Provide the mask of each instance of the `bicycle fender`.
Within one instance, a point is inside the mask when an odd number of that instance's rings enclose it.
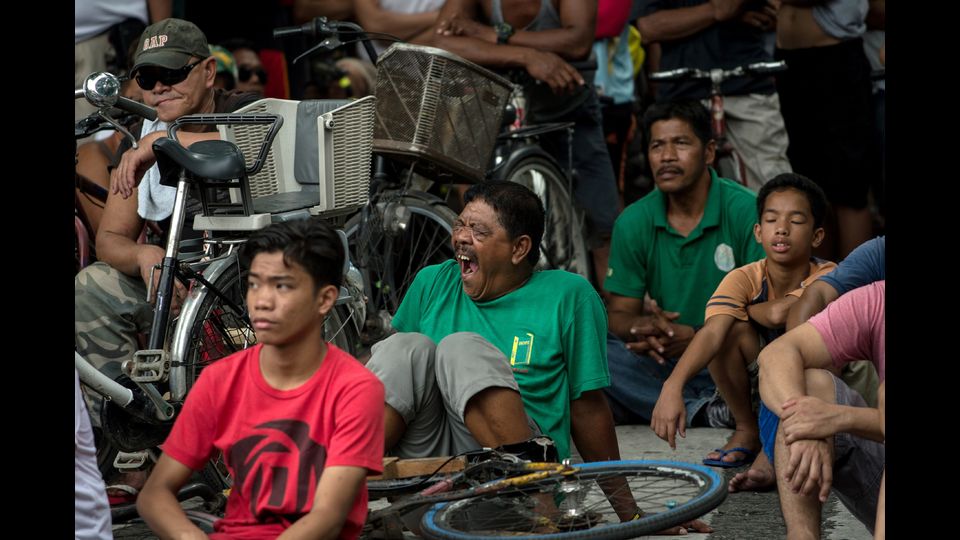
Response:
[[[525,143],[512,151],[506,159],[497,167],[491,171],[491,180],[503,181],[507,179],[508,173],[514,169],[517,163],[530,156],[536,156],[548,161],[557,168],[557,170],[562,172],[567,170],[559,164],[556,159],[537,144]]]

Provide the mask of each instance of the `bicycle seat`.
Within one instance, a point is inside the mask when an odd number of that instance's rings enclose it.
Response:
[[[177,185],[179,168],[185,169],[190,179],[208,179],[218,181],[225,181],[242,178],[245,174],[245,163],[242,153],[235,143],[222,140],[199,141],[186,148],[171,138],[159,138],[153,145],[161,178],[161,184],[173,187]]]

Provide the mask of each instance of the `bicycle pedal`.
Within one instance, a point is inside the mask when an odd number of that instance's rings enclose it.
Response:
[[[143,383],[148,382],[159,382],[166,378],[170,368],[170,361],[167,352],[161,349],[147,349],[134,352],[133,359],[124,361],[122,365],[122,369],[132,381]]]
[[[136,452],[129,452],[118,451],[113,463],[114,467],[119,470],[136,470],[142,468],[150,458],[150,453],[146,450]]]

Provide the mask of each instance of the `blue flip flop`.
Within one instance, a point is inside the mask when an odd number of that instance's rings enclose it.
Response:
[[[720,452],[720,457],[717,459],[704,459],[703,464],[705,465],[724,468],[735,468],[750,464],[757,458],[757,453],[748,449],[741,447],[736,447],[727,450],[719,449],[715,449],[716,452]],[[723,457],[732,452],[740,452],[746,455],[744,458],[736,461],[723,461]]]

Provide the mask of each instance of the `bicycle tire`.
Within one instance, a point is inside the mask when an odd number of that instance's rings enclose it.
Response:
[[[212,283],[213,287],[230,300],[241,310],[237,311],[212,291],[207,292],[190,327],[190,340],[183,358],[186,371],[185,383],[188,392],[206,366],[228,355],[256,344],[256,337],[248,316],[246,305],[246,274],[242,274],[238,264],[230,264]]]
[[[360,349],[359,335],[352,314],[347,305],[337,305],[328,314],[324,322],[324,340],[332,343],[342,350],[350,354],[355,356]]]
[[[410,193],[396,197],[395,192],[380,194],[381,202],[366,208],[366,217],[363,211],[352,216],[343,227],[348,239],[351,260],[364,275],[366,291],[373,309],[368,311],[368,317],[376,317],[384,311],[393,316],[419,269],[425,266],[440,263],[453,258],[454,254],[451,242],[452,228],[457,215],[439,199],[430,195]],[[403,209],[409,210],[409,220],[403,228],[399,228],[394,225],[405,213]]]
[[[544,233],[540,247],[540,257],[537,265],[538,269],[559,269],[577,273],[590,280],[590,259],[583,233],[585,224],[582,213],[575,205],[567,186],[564,173],[548,159],[541,155],[529,154],[507,164],[502,178],[525,186],[538,195],[543,203],[546,213],[546,220]]]
[[[487,495],[434,505],[422,518],[421,531],[425,538],[435,540],[467,540],[492,537],[570,539],[624,539],[657,532],[702,516],[722,503],[727,494],[726,486],[718,474],[704,466],[679,462],[642,460],[599,462],[577,465],[576,480],[570,481],[569,477],[557,476]],[[621,522],[614,513],[609,523],[602,522],[614,511],[594,480],[619,475],[627,477],[632,495],[645,514],[637,520]],[[539,513],[535,507],[543,508],[543,496],[535,500],[535,494],[548,494],[558,506],[552,517]],[[554,521],[560,511],[576,517],[567,525]],[[555,526],[547,530],[533,530],[544,527],[544,522]]]

